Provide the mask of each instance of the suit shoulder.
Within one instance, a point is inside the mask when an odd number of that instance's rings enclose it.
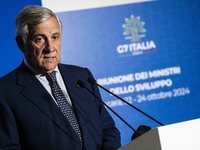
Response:
[[[1,83],[6,81],[7,82],[11,80],[16,77],[16,69],[12,71],[5,75],[0,78],[0,85]]]
[[[84,67],[74,65],[64,64],[59,64],[59,67],[63,68],[74,69],[87,69]]]
[[[15,79],[16,75],[17,77],[17,72],[20,72],[18,71],[23,70],[24,66],[24,65],[22,62],[20,65],[5,75],[1,77],[0,78],[0,83],[3,81],[7,81],[8,82],[10,80]]]
[[[75,77],[81,78],[83,77],[87,77],[85,78],[91,77],[93,76],[91,72],[88,68],[84,67],[82,67],[74,65],[63,64],[59,64],[59,67],[58,65],[60,72],[61,70],[61,73],[65,75],[69,74]]]
[[[59,69],[63,70],[67,70],[75,72],[79,71],[77,72],[87,72],[90,70],[88,68],[74,65],[64,64],[59,64]]]

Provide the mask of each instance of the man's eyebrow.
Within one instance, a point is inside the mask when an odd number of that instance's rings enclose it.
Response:
[[[42,33],[36,33],[38,34],[34,34],[31,36],[31,40],[32,39],[38,36],[46,37],[46,35]],[[56,32],[52,34],[53,36],[58,35],[60,36],[62,34],[60,32]]]
[[[57,33],[53,33],[52,35],[60,35],[62,33],[59,32],[55,32]]]
[[[38,36],[46,37],[45,36],[45,34],[34,34],[30,37],[33,39]]]

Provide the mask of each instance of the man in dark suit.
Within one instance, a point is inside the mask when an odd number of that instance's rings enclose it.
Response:
[[[120,134],[115,125],[113,120],[105,108],[96,98],[83,88],[77,88],[77,81],[81,80],[85,82],[86,86],[98,96],[101,97],[97,87],[90,84],[86,81],[89,77],[93,78],[91,72],[86,68],[76,66],[60,64],[60,57],[62,25],[58,17],[49,9],[39,6],[26,6],[19,14],[16,20],[16,40],[19,47],[24,55],[24,59],[21,65],[10,73],[0,79],[0,150],[6,150],[11,149],[20,150],[114,150],[120,147]],[[56,85],[52,88],[53,81],[50,81],[47,76],[52,73],[55,73]],[[66,104],[69,110],[66,113],[60,103]],[[63,98],[57,98],[58,95]],[[64,100],[68,102],[61,102],[59,102]]]

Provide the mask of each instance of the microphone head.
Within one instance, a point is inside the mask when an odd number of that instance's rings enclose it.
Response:
[[[151,127],[144,125],[140,125],[137,129],[137,133],[135,133],[132,135],[131,140],[133,140],[140,136],[141,135],[151,130]]]
[[[91,84],[93,85],[96,84],[96,80],[95,80],[92,78],[88,78],[88,80],[87,81]]]
[[[83,87],[85,87],[85,83],[81,80],[78,80],[77,83],[77,87],[85,88]]]

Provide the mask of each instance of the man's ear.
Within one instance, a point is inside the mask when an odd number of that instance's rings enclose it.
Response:
[[[18,46],[24,54],[25,51],[23,38],[22,40],[22,37],[18,36],[17,36],[16,37],[16,42]]]

